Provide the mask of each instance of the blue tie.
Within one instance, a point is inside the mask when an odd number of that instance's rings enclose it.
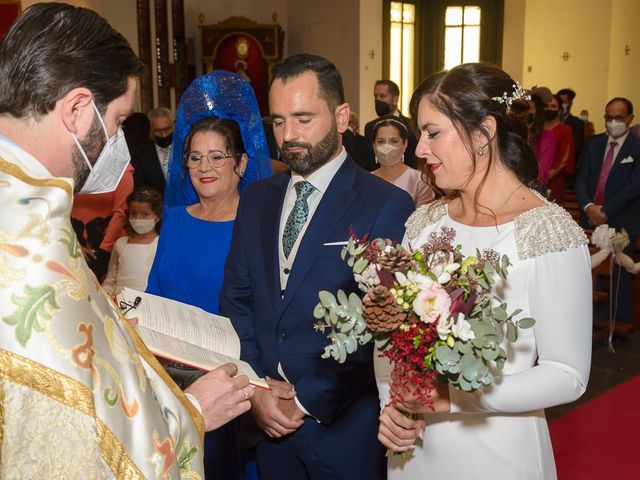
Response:
[[[308,218],[309,209],[307,199],[315,189],[312,184],[306,181],[301,181],[294,185],[297,196],[294,206],[287,219],[283,233],[282,244],[285,258],[288,258],[297,238],[299,235]]]

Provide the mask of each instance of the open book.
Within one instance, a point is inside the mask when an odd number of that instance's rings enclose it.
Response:
[[[238,374],[247,375],[252,385],[269,389],[267,382],[256,374],[249,364],[240,360],[240,340],[228,318],[212,314],[193,306],[147,293],[125,288],[118,296],[117,301],[124,307],[123,312],[126,318],[138,318],[136,329],[140,337],[150,351],[160,357],[199,369],[208,371],[230,361],[238,367]]]

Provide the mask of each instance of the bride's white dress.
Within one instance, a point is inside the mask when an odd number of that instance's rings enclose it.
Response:
[[[590,367],[592,324],[592,293],[590,259],[585,236],[566,211],[554,204],[547,204],[524,213],[511,222],[495,227],[473,227],[457,223],[449,217],[446,204],[441,202],[419,208],[409,220],[404,244],[414,249],[425,243],[429,234],[445,225],[456,230],[455,244],[461,244],[464,255],[474,255],[477,249],[491,248],[508,256],[512,264],[507,281],[498,283],[496,293],[507,302],[509,311],[523,309],[522,316],[531,316],[537,321],[533,329],[520,330],[517,342],[502,344],[509,354],[503,372],[497,374],[495,386],[467,394],[450,386],[451,414],[424,414],[427,426],[422,440],[418,439],[417,447],[409,458],[389,457],[388,480],[407,479],[461,480],[480,479],[503,480],[556,479],[556,473],[552,448],[543,408],[574,401],[585,391]],[[382,408],[388,403],[390,363],[376,354],[375,367]]]

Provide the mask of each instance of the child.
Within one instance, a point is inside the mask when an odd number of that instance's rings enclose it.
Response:
[[[134,191],[127,199],[128,216],[124,225],[128,235],[117,240],[114,245],[108,268],[108,272],[102,285],[106,292],[113,297],[120,293],[123,288],[127,287],[141,291],[145,291],[149,272],[153,263],[157,247],[162,211],[162,199],[159,193],[147,186]]]

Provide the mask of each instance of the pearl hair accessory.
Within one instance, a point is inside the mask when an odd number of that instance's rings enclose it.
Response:
[[[510,95],[506,92],[503,93],[502,96],[491,97],[490,99],[502,104],[506,104],[507,109],[509,109],[514,101],[519,99],[530,100],[532,96],[528,95],[516,80],[513,89],[514,91],[512,95]]]

